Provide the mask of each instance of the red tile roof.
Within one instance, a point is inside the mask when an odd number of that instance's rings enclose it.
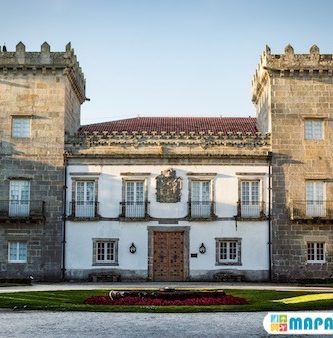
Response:
[[[229,132],[249,132],[254,133],[258,131],[256,125],[256,118],[247,117],[249,118],[238,117],[236,118],[230,117],[138,117],[126,119],[99,123],[81,126],[79,132],[82,133],[86,132],[90,133],[107,131],[108,132],[121,132],[125,131],[129,133],[136,132],[141,132],[145,131],[149,133],[154,132],[159,133],[163,131],[168,132],[183,132],[187,133],[192,132],[211,132],[215,133],[222,132],[226,133]]]

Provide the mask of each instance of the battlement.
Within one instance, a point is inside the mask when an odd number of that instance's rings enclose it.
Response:
[[[290,44],[285,47],[284,54],[271,54],[271,50],[267,45],[261,56],[260,60],[252,80],[252,101],[256,103],[260,96],[262,89],[266,82],[270,74],[275,73],[280,77],[303,76],[332,76],[333,72],[333,54],[321,54],[319,49],[315,44],[311,47],[308,54],[295,54],[293,47]]]
[[[86,100],[85,91],[85,78],[76,56],[70,43],[67,44],[64,52],[51,52],[50,45],[46,42],[42,43],[40,52],[26,52],[26,46],[20,41],[16,46],[16,51],[9,51],[5,50],[0,52],[0,73],[5,76],[9,74],[16,74],[20,72],[26,74],[30,72],[35,75],[40,72],[46,74],[50,73],[55,74],[58,70],[63,71],[63,74],[67,76],[73,88],[81,103],[82,103]]]

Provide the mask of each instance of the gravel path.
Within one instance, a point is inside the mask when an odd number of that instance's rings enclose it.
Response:
[[[266,313],[262,312],[250,313],[219,313],[173,314],[117,313],[75,312],[38,312],[34,311],[18,312],[1,311],[0,316],[0,337],[70,337],[142,337],[148,338],[161,337],[261,337],[267,336],[261,324]]]

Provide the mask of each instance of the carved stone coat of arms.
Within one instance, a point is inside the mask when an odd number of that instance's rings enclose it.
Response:
[[[156,177],[157,182],[156,183],[156,190],[157,202],[166,203],[175,203],[181,201],[181,184],[182,180],[180,177],[176,177],[176,171],[172,169],[168,169],[163,171],[162,170],[161,175]]]

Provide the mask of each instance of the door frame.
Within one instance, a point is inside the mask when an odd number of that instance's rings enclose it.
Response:
[[[147,226],[148,234],[148,279],[153,281],[153,268],[154,256],[153,258],[154,252],[154,232],[184,232],[184,255],[183,259],[184,263],[184,281],[187,281],[189,278],[189,240],[190,226]]]

